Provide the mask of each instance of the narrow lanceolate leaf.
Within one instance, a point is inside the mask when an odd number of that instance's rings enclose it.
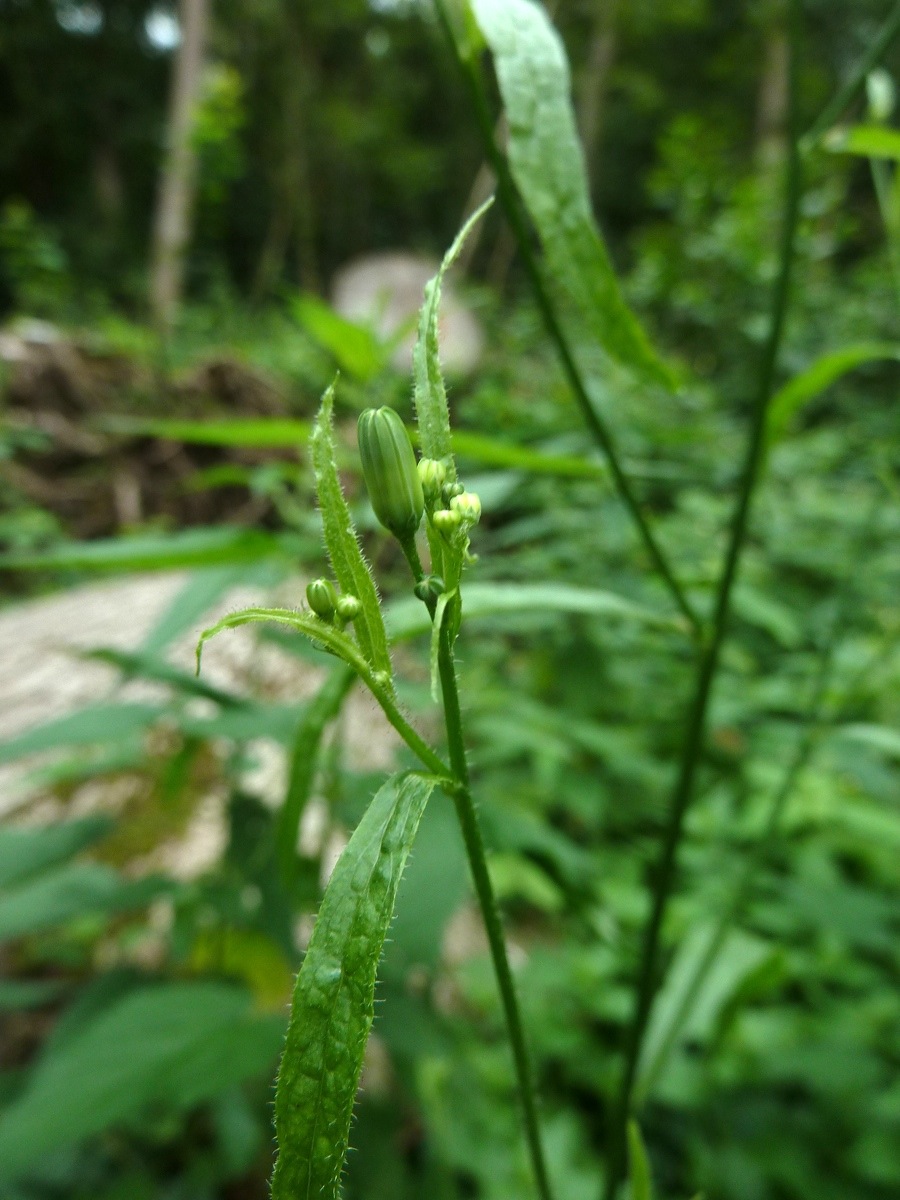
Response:
[[[654,351],[644,331],[622,297],[609,256],[592,214],[585,167],[571,102],[571,83],[564,47],[542,8],[528,0],[472,0],[473,14],[493,54],[498,81],[509,124],[508,157],[513,178],[538,233],[551,276],[572,301],[593,335],[611,357],[662,385],[672,386],[672,375]]]
[[[649,1159],[643,1141],[639,1126],[636,1121],[630,1120],[627,1127],[629,1168],[630,1200],[652,1200],[653,1195],[652,1180]]]
[[[444,461],[452,479],[456,474],[452,453],[449,414],[445,386],[440,368],[438,336],[438,317],[443,277],[458,255],[472,228],[494,201],[490,198],[465,223],[444,258],[437,274],[425,287],[425,298],[420,314],[417,341],[413,353],[414,376],[414,400],[418,424],[420,446],[424,457]]]
[[[440,695],[440,671],[439,666],[440,642],[448,604],[459,592],[455,587],[452,591],[446,591],[439,596],[431,628],[430,651],[430,674],[432,699],[437,703]]]
[[[770,401],[767,429],[769,443],[776,441],[784,435],[791,421],[803,406],[817,397],[846,373],[868,363],[881,360],[900,361],[900,344],[872,342],[853,344],[828,353],[819,358],[808,368],[782,386]]]
[[[311,438],[312,456],[328,554],[342,593],[356,596],[361,605],[361,611],[354,623],[354,633],[364,656],[375,670],[392,674],[386,635],[377,592],[370,570],[363,556],[340,483],[337,469],[332,421],[334,385],[325,392]]]
[[[275,1120],[279,1152],[272,1182],[272,1200],[336,1200],[347,1147],[352,1110],[362,1068],[364,1050],[373,1018],[376,971],[392,915],[399,882],[420,820],[435,780],[415,774],[393,776],[377,793],[338,862],[328,884],[295,990],[287,1039],[277,1082]]]

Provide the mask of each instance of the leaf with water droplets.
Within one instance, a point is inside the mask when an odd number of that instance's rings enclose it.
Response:
[[[275,1118],[279,1153],[272,1181],[272,1200],[336,1200],[367,1038],[373,1020],[376,971],[393,913],[397,890],[425,805],[437,781],[432,778],[413,773],[393,776],[377,793],[340,858],[329,881],[295,989],[288,1032],[277,1084]]]

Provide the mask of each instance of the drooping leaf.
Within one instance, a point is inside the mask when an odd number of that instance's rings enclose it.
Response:
[[[634,1120],[629,1120],[627,1128],[630,1200],[652,1200],[653,1196],[652,1175],[649,1160],[638,1123]]]
[[[769,408],[767,436],[770,443],[779,440],[786,432],[792,419],[806,403],[814,399],[846,373],[864,364],[880,360],[891,360],[900,361],[900,344],[872,342],[855,344],[823,355],[808,368],[782,386],[773,397]]]
[[[414,386],[414,400],[417,418],[419,440],[423,456],[444,462],[452,479],[455,474],[446,390],[440,366],[438,331],[438,320],[441,292],[444,275],[458,255],[470,231],[493,202],[491,198],[479,207],[465,223],[445,256],[437,273],[426,285],[424,302],[420,313],[418,334],[413,354]]]
[[[297,980],[286,1044],[278,1079],[275,1109],[279,1153],[272,1182],[272,1200],[336,1200],[367,1037],[373,1020],[376,971],[391,918],[401,875],[434,781],[418,774],[394,776],[376,794],[337,864],[325,892],[309,947]]]
[[[154,1104],[185,1109],[248,1078],[264,1076],[275,1058],[284,1027],[283,1018],[252,1014],[247,993],[231,986],[204,982],[168,984],[131,992],[107,1008],[64,1041],[51,1045],[32,1073],[25,1091],[0,1116],[0,1179],[21,1178],[48,1153],[72,1145],[111,1126],[134,1118]]]
[[[508,157],[513,178],[538,233],[553,281],[568,295],[593,335],[610,356],[655,382],[671,387],[673,376],[654,351],[644,331],[623,298],[604,243],[592,213],[585,167],[572,107],[570,73],[561,40],[542,8],[528,0],[471,0],[476,21],[493,54],[497,77],[509,124]]]
[[[0,828],[0,889],[4,889],[71,857],[101,838],[111,830],[113,824],[110,818],[99,814],[78,820],[33,828],[9,826]]]
[[[197,670],[199,674],[203,648],[206,642],[224,630],[254,623],[280,623],[290,626],[307,637],[318,647],[336,655],[362,674],[371,673],[371,666],[362,658],[359,648],[345,633],[310,614],[288,609],[251,607],[227,615],[202,632],[198,640],[196,651]]]
[[[374,669],[390,676],[392,672],[386,634],[377,591],[369,568],[363,556],[341,486],[336,464],[332,418],[334,385],[325,392],[311,439],[311,448],[326,545],[338,583],[344,594],[356,596],[361,605],[361,611],[353,623],[354,633],[364,656]]]

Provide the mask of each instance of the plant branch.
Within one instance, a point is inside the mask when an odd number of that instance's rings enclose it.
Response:
[[[541,267],[533,248],[527,222],[522,210],[506,158],[496,144],[494,127],[480,75],[475,62],[462,53],[446,11],[444,0],[435,0],[436,10],[474,108],[486,155],[495,173],[500,199],[517,243],[530,284],[547,331],[555,346],[565,374],[589,432],[607,458],[615,485],[636,526],[654,567],[666,584],[677,606],[698,638],[702,633],[702,623],[689,601],[641,508],[624,468],[612,434],[602,417],[596,411],[544,279]]]
[[[625,1166],[625,1131],[631,1110],[633,1086],[643,1038],[656,986],[661,929],[675,881],[678,849],[703,750],[709,701],[728,624],[733,586],[746,538],[751,506],[764,455],[766,419],[786,317],[802,184],[802,167],[797,138],[797,72],[799,1],[792,0],[790,25],[789,144],[778,273],[773,294],[769,329],[760,364],[750,430],[739,491],[731,522],[726,555],[717,591],[711,635],[701,654],[680,764],[654,875],[652,905],[642,945],[633,1016],[627,1038],[624,1067],[611,1128],[610,1158],[606,1192],[607,1200],[612,1200]]]
[[[470,787],[450,629],[453,622],[446,612],[439,635],[439,669],[451,766],[460,786],[453,796],[479,904],[483,918],[501,998],[517,1076],[531,1161],[541,1200],[553,1200],[539,1130],[534,1082],[513,978],[507,954],[501,921],[487,865],[484,842]]]

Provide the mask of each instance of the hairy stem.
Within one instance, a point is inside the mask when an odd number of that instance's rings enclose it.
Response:
[[[534,1081],[513,979],[506,948],[500,916],[488,870],[484,842],[471,791],[463,734],[456,673],[450,631],[452,621],[446,613],[439,635],[439,669],[451,767],[460,786],[453,796],[477,896],[489,943],[514,1061],[532,1166],[541,1200],[553,1200],[539,1130]]]
[[[555,346],[565,374],[589,432],[606,457],[617,490],[634,522],[655,569],[666,584],[676,604],[698,638],[702,633],[702,623],[686,596],[639,503],[622,463],[612,434],[602,417],[596,411],[544,279],[541,268],[532,246],[529,230],[506,159],[496,144],[494,127],[481,78],[476,63],[462,53],[446,12],[444,0],[435,0],[437,12],[459,69],[471,98],[487,156],[496,176],[499,196],[517,244],[536,301],[547,331]]]

